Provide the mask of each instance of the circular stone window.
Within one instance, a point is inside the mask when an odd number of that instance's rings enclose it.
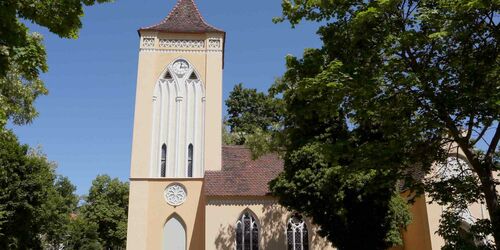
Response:
[[[173,206],[178,206],[184,203],[187,197],[187,193],[184,187],[181,185],[177,183],[172,183],[174,184],[171,184],[166,188],[164,193],[167,203]]]

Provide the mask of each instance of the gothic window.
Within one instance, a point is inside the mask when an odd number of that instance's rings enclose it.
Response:
[[[236,227],[236,250],[259,250],[259,242],[258,237],[259,233],[259,229],[255,219],[250,212],[245,212],[237,222]]]
[[[302,218],[299,214],[294,214],[289,220],[287,226],[287,250],[308,250],[308,233],[307,226]]]
[[[161,151],[161,177],[166,177],[166,159],[167,149],[166,144],[163,144]]]
[[[191,144],[189,144],[188,149],[188,177],[193,177],[193,145]]]

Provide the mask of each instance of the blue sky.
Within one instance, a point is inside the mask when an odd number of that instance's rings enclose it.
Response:
[[[94,6],[86,9],[79,40],[61,39],[42,28],[32,26],[32,30],[44,34],[48,56],[49,72],[42,76],[50,92],[48,96],[41,97],[36,104],[41,115],[30,125],[13,128],[21,141],[34,147],[40,144],[50,160],[58,163],[58,173],[69,177],[78,188],[77,193],[82,194],[86,193],[96,175],[105,174],[125,180],[129,178],[130,158],[139,39],[137,33],[139,27],[154,24],[163,19],[175,4],[175,0],[148,0],[136,1],[118,0],[114,3]],[[281,14],[280,0],[235,1],[231,0],[196,0],[198,7],[208,23],[227,31],[224,77],[224,99],[236,83],[243,82],[245,86],[265,90],[284,72],[284,59],[287,54],[300,56],[304,48],[321,46],[320,40],[315,33],[318,25],[314,23],[303,23],[292,29],[288,23],[272,24],[272,18]]]

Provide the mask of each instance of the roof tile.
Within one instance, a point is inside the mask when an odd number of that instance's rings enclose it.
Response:
[[[267,154],[255,160],[252,160],[250,149],[240,146],[224,146],[222,149],[222,170],[218,171],[205,171],[205,194],[208,196],[264,196],[269,195],[268,183],[277,176],[283,169],[283,160],[276,154]]]

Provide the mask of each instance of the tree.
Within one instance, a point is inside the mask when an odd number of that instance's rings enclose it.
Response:
[[[67,232],[68,236],[65,243],[65,249],[76,250],[99,250],[104,249],[100,241],[98,231],[98,226],[96,223],[90,222],[81,217],[77,216],[72,219]]]
[[[0,133],[0,205],[0,212],[2,219],[0,226],[0,249],[41,249],[43,245],[57,245],[61,243],[71,210],[76,206],[76,198],[73,193],[74,187],[67,178],[55,176],[55,164],[51,162],[38,150],[29,150],[28,145],[21,145],[11,131]]]
[[[43,237],[44,247],[46,249],[60,249],[65,246],[67,247],[68,235],[70,235],[72,222],[72,215],[75,211],[77,207],[79,199],[75,194],[76,188],[69,180],[67,177],[57,176],[54,182],[54,185],[49,194],[42,207],[41,213],[40,215],[44,222],[42,225],[41,229]]]
[[[364,202],[366,194],[370,202],[390,204],[388,197],[370,197],[373,190],[395,193],[396,180],[404,179],[407,187],[421,194],[424,187],[437,202],[447,206],[439,233],[445,238],[448,249],[463,246],[456,224],[460,213],[468,204],[485,201],[491,219],[478,221],[471,232],[484,239],[490,234],[500,243],[500,207],[494,171],[499,169],[498,155],[500,102],[499,25],[498,21],[500,1],[459,0],[448,1],[426,0],[340,1],[286,0],[282,2],[283,16],[275,21],[288,20],[293,26],[304,20],[324,22],[318,33],[323,41],[323,48],[305,50],[302,60],[291,56],[287,58],[287,70],[282,80],[273,87],[284,96],[285,109],[282,145],[280,149],[284,151],[285,171],[270,186],[284,205],[310,215],[314,221],[322,226],[322,234],[327,236],[342,249],[357,249],[347,245],[343,234],[335,235],[333,225],[352,226],[348,213],[357,212],[350,202]],[[462,150],[471,168],[471,174],[445,180],[423,180],[415,177],[415,172],[429,173],[434,162],[445,164],[447,156],[455,154]],[[477,146],[482,141],[486,146]]]
[[[16,124],[25,124],[31,122],[37,113],[33,105],[38,96],[47,94],[47,90],[39,76],[41,72],[46,72],[48,68],[46,61],[46,54],[41,35],[34,33],[30,33],[28,28],[22,21],[29,21],[49,29],[49,31],[63,38],[77,38],[79,30],[82,26],[81,19],[83,15],[83,6],[91,6],[97,3],[109,2],[112,0],[89,0],[67,1],[40,1],[30,0],[26,1],[12,0],[8,0],[0,2],[0,80],[0,128],[3,128],[10,118]]]
[[[280,123],[281,117],[281,112],[279,100],[262,92],[258,92],[257,89],[252,89],[244,88],[242,82],[234,86],[234,87],[225,103],[227,107],[228,117],[224,125],[228,126],[230,129],[229,133],[224,133],[225,137],[224,141],[240,145],[244,144],[246,140],[246,136],[254,133],[257,131],[267,132],[274,126]]]
[[[113,249],[117,247],[125,247],[127,226],[128,204],[129,187],[127,182],[122,182],[116,178],[112,179],[107,175],[99,175],[93,182],[88,195],[85,199],[85,203],[80,207],[80,212],[77,216],[81,218],[86,223],[86,227],[92,227],[95,225],[100,244],[106,249]]]

